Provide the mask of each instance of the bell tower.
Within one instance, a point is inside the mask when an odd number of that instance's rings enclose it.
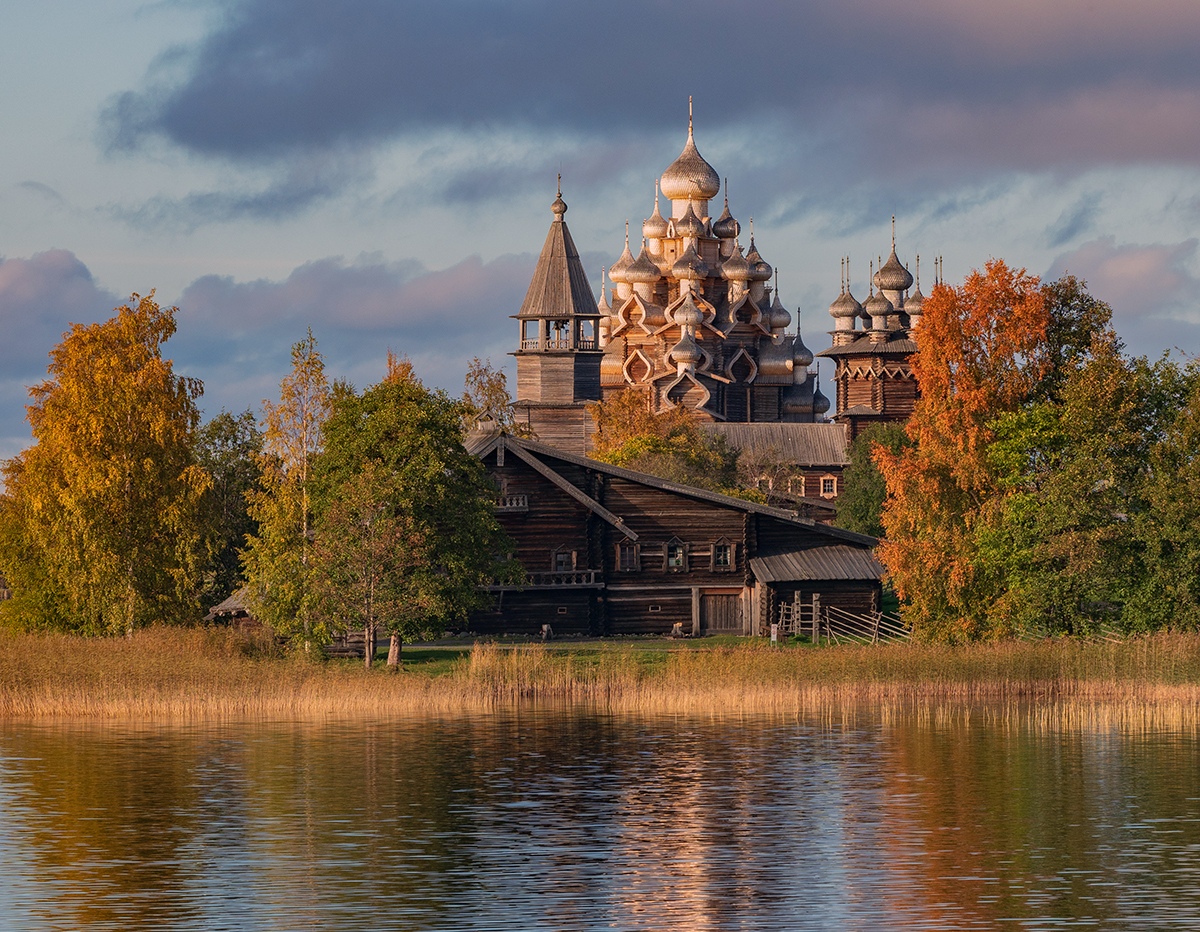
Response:
[[[513,353],[517,360],[517,391],[514,406],[518,419],[528,424],[539,440],[577,452],[584,452],[593,427],[585,405],[600,399],[600,364],[603,354],[598,341],[598,327],[601,315],[564,217],[568,207],[561,197],[561,179],[559,175],[558,195],[550,207],[554,216],[527,293],[516,319],[520,327],[518,350]]]

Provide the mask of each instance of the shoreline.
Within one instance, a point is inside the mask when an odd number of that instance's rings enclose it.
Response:
[[[0,719],[7,721],[224,721],[361,719],[432,714],[490,713],[505,709],[576,708],[615,713],[662,714],[795,714],[855,706],[968,710],[995,706],[1123,708],[1122,719],[1156,709],[1181,724],[1200,722],[1200,634],[1157,634],[1116,643],[1073,640],[986,643],[957,647],[916,644],[774,648],[760,640],[739,643],[603,642],[502,645],[486,642],[405,647],[403,670],[389,673],[381,662],[368,672],[359,661],[314,661],[272,654],[262,641],[229,630],[160,628],[138,632],[133,638],[93,639],[63,635],[0,635]]]

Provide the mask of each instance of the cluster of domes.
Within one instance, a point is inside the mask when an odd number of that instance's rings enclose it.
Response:
[[[895,219],[893,216],[892,247],[886,262],[881,259],[877,271],[872,261],[869,279],[869,296],[861,305],[850,291],[848,259],[843,259],[841,288],[838,295],[829,307],[829,313],[835,322],[834,337],[837,346],[857,338],[857,321],[863,321],[862,331],[870,333],[874,341],[885,340],[890,333],[915,331],[921,319],[925,298],[919,287],[919,255],[917,259],[918,279],[913,276],[897,256],[895,240]]]
[[[642,249],[634,258],[627,224],[625,248],[607,273],[613,285],[612,303],[604,293],[598,305],[603,316],[598,331],[605,357],[601,364],[601,386],[607,392],[635,386],[649,391],[656,407],[687,397],[689,405],[717,405],[707,411],[723,419],[808,419],[827,410],[809,368],[814,356],[799,336],[786,333],[795,320],[771,282],[776,272],[759,252],[751,220],[749,248],[740,245],[741,223],[731,214],[727,189],[719,218],[709,216],[710,203],[723,188],[717,173],[698,152],[690,111],[688,137],[681,153],[662,174],[656,183],[653,211],[642,223]],[[766,402],[775,389],[778,404]],[[700,389],[695,392],[683,384],[684,379]]]

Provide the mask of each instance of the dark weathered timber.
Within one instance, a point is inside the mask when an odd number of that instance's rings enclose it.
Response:
[[[557,634],[667,634],[678,623],[686,633],[759,633],[768,630],[770,611],[790,582],[795,582],[790,599],[802,586],[854,611],[860,605],[877,604],[880,581],[869,554],[875,540],[822,525],[791,512],[684,486],[597,462],[535,442],[500,436],[476,451],[497,482],[497,517],[513,542],[513,553],[528,573],[524,586],[493,587],[493,608],[471,616],[476,631],[537,633],[543,624],[551,624]],[[789,580],[777,578],[787,555],[823,549],[828,550],[828,560],[797,559],[795,565],[810,574],[814,566],[836,566],[844,578]],[[751,561],[770,556],[771,579],[757,579]]]

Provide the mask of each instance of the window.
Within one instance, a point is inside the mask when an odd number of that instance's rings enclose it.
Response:
[[[622,542],[617,544],[617,562],[618,570],[622,572],[632,572],[640,570],[640,556],[637,543]]]
[[[797,476],[789,479],[789,492],[800,497],[805,497],[805,476]]]
[[[568,572],[574,570],[575,555],[574,551],[566,550],[556,550],[553,555],[553,572]]]
[[[687,554],[686,545],[676,537],[667,543],[665,550],[665,567],[668,571],[681,572],[687,570]]]
[[[721,539],[714,543],[712,553],[712,569],[718,571],[728,571],[734,569],[734,545],[729,541],[725,539]]]
[[[821,497],[826,498],[831,498],[836,496],[836,477],[827,475],[821,478]]]

